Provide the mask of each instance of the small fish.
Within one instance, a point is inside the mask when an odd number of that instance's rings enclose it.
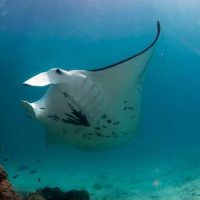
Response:
[[[16,175],[11,178],[14,179],[15,179],[19,177],[19,175]]]
[[[28,173],[33,174],[34,174],[38,171],[35,170],[33,170]]]
[[[38,182],[41,183],[41,179],[39,178],[38,177]]]
[[[8,161],[8,159],[6,158],[4,158],[3,161],[4,162]]]
[[[19,171],[23,171],[28,169],[28,166],[26,165],[24,165],[18,168]]]

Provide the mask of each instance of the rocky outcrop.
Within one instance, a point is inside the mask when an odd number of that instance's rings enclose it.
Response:
[[[90,196],[88,192],[85,190],[73,190],[66,192],[64,192],[58,188],[52,188],[46,187],[42,189],[35,191],[37,192],[26,194],[21,194],[22,197],[19,196],[13,189],[7,178],[7,174],[3,168],[4,167],[0,166],[0,200],[45,200],[90,200]]]
[[[36,193],[31,193],[24,199],[27,200],[90,200],[90,196],[88,192],[85,190],[73,190],[66,192],[61,191],[59,188],[52,188],[46,187],[42,189],[35,192]]]
[[[13,189],[7,178],[7,175],[5,171],[1,165],[0,167],[0,200],[20,200],[20,197],[19,196]]]

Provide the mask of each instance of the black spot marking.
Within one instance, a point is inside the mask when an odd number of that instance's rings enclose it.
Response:
[[[135,109],[131,106],[129,106],[128,109],[129,110],[133,111]]]
[[[105,137],[109,138],[112,136],[108,135]]]
[[[104,125],[101,127],[106,128],[108,128]]]
[[[102,119],[108,118],[107,117],[107,115],[105,113],[102,117]]]
[[[107,120],[108,124],[109,123],[113,122],[111,120]]]
[[[124,110],[127,110],[127,107],[125,105]]]
[[[135,118],[135,115],[133,115],[132,114],[131,119]]]
[[[119,121],[117,121],[113,124],[115,125],[119,125]]]
[[[101,130],[101,127],[95,127],[96,130]]]
[[[63,73],[60,69],[56,69],[55,72],[60,75],[64,74]]]
[[[64,97],[68,98],[69,97],[67,93],[65,92],[61,93],[65,96]]]
[[[65,128],[64,130],[63,128],[63,133],[66,134]]]
[[[124,101],[125,105],[127,102],[125,99]]]
[[[90,134],[90,136],[94,134],[90,133],[88,133],[89,136]]]
[[[105,137],[102,133],[98,132],[95,132],[96,135],[100,137]]]

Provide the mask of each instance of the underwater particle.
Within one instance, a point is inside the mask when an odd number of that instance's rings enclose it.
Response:
[[[107,120],[108,124],[109,123],[113,122],[111,120]]]
[[[33,170],[28,173],[33,174],[37,173],[37,171],[35,170]]]
[[[160,185],[160,181],[156,179],[156,180],[153,181],[153,185],[154,187],[158,187]]]
[[[94,183],[93,185],[93,189],[96,190],[102,190],[103,189],[103,185],[100,183]]]
[[[15,179],[19,177],[19,175],[15,175],[11,178],[14,179]]]

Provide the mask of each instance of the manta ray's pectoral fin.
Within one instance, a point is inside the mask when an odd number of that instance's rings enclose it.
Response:
[[[26,101],[22,100],[21,103],[23,107],[24,107],[27,112],[27,115],[32,119],[36,119],[36,116],[33,106],[31,105],[32,104]]]

